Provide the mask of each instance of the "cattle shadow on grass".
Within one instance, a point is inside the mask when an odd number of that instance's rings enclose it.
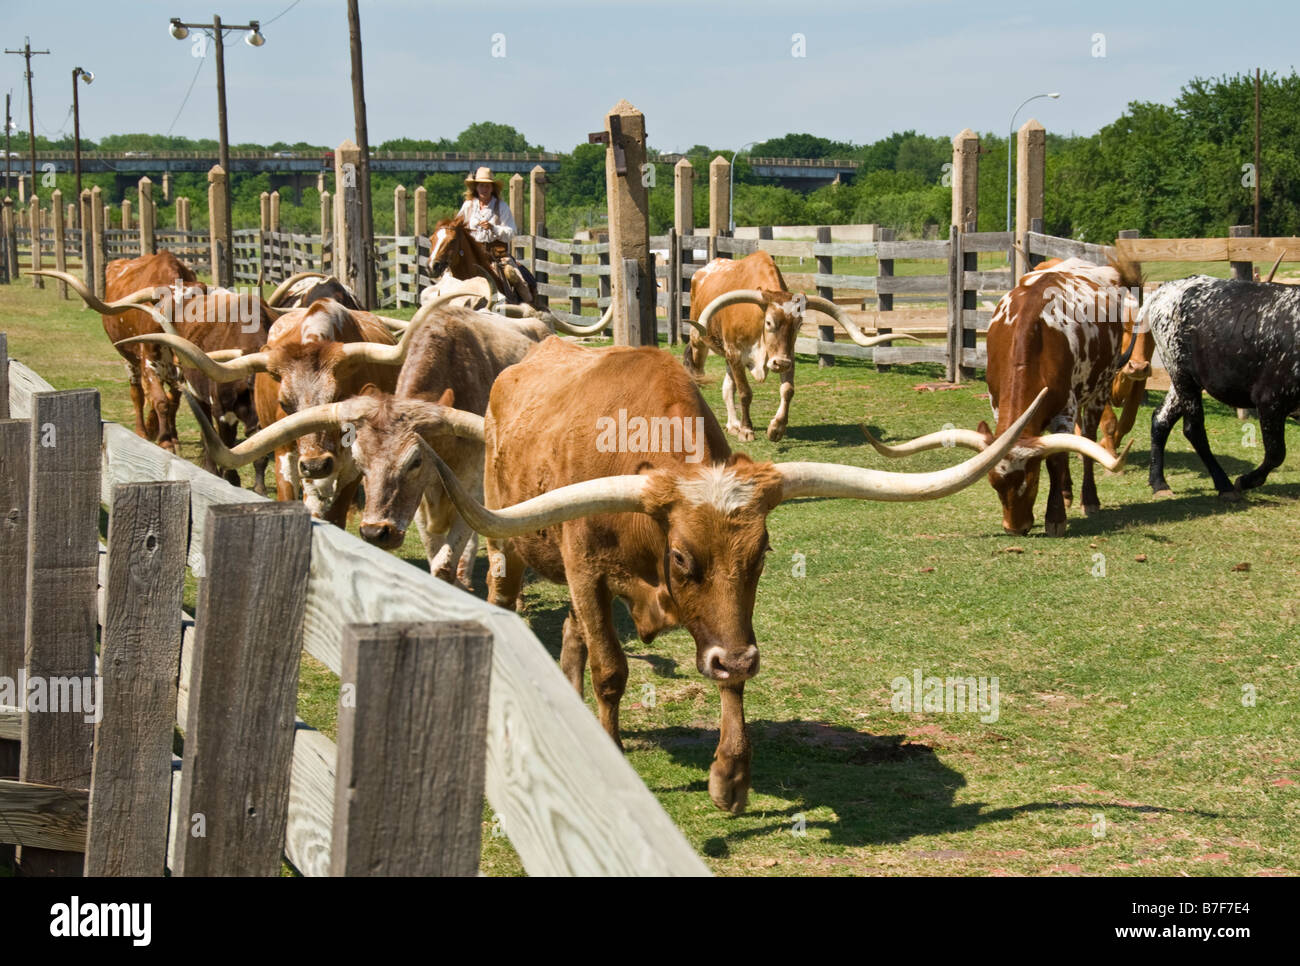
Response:
[[[959,832],[1041,811],[1069,809],[1087,810],[1089,816],[1100,808],[1138,813],[1188,811],[1152,805],[1109,801],[1043,801],[993,809],[981,802],[955,803],[956,792],[968,783],[961,773],[947,764],[927,743],[901,735],[875,735],[840,726],[799,719],[786,721],[754,720],[747,725],[754,748],[753,782],[749,810],[729,831],[706,840],[702,849],[707,856],[724,857],[740,842],[774,834],[790,834],[802,814],[804,831],[824,830],[826,843],[850,847],[901,843],[915,837]],[[623,731],[629,745],[650,746],[667,752],[676,764],[698,771],[698,779],[671,787],[651,787],[660,796],[707,795],[707,774],[718,738],[717,730],[680,727]],[[794,802],[778,809],[762,808],[763,795]],[[836,819],[820,819],[818,811],[831,810]],[[1215,813],[1193,811],[1197,816],[1219,818]]]

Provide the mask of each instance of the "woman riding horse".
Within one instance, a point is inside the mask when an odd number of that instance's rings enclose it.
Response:
[[[500,187],[488,166],[480,166],[472,176],[466,178],[466,198],[455,219],[462,222],[473,238],[487,250],[493,260],[496,272],[522,302],[532,304],[535,293],[525,274],[510,254],[510,243],[517,229],[509,207],[500,195]],[[440,257],[436,246],[430,257],[431,267],[444,263],[448,260]]]

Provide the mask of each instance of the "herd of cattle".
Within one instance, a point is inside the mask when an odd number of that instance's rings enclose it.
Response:
[[[726,435],[753,440],[747,370],[759,381],[770,371],[781,374],[780,406],[767,431],[774,441],[786,432],[793,387],[794,341],[809,309],[832,315],[860,345],[898,337],[866,336],[831,302],[790,292],[770,256],[760,252],[738,261],[716,260],[697,271],[692,282],[693,327],[683,365],[658,348],[593,347],[556,337],[557,318],[535,310],[500,312],[454,290],[425,302],[409,323],[366,312],[338,280],[309,274],[285,281],[266,301],[203,285],[169,252],[108,264],[106,300],[96,299],[74,276],[58,274],[102,314],[106,331],[128,365],[137,433],[175,451],[179,396],[187,395],[204,436],[207,467],[238,483],[237,468],[252,462],[258,493],[271,455],[278,499],[305,499],[315,515],[343,527],[356,506],[363,540],[396,549],[414,520],[434,575],[469,587],[478,534],[488,538],[488,599],[506,608],[517,606],[526,567],[569,588],[572,607],[563,627],[561,669],[581,695],[588,664],[602,725],[616,742],[629,665],[614,629],[612,600],[623,598],[643,641],[678,626],[694,636],[698,671],[719,685],[723,720],[707,788],[717,807],[738,814],[747,804],[751,755],[743,717],[743,683],[758,673],[759,657],[752,621],[757,586],[769,545],[766,517],[782,501],[806,497],[901,501],[941,498],[987,475],[999,497],[1006,531],[1028,533],[1044,460],[1050,480],[1045,529],[1063,536],[1072,495],[1069,453],[1084,457],[1083,511],[1098,510],[1093,463],[1117,472],[1126,461],[1120,440],[1132,425],[1157,347],[1173,385],[1152,421],[1151,488],[1164,494],[1163,445],[1178,417],[1222,495],[1259,485],[1284,458],[1283,421],[1300,403],[1300,288],[1198,277],[1165,285],[1139,309],[1137,278],[1128,266],[1094,266],[1074,259],[1040,265],[999,302],[988,331],[987,377],[996,429],[948,429],[896,445],[869,440],[886,457],[957,445],[977,451],[966,461],[936,472],[896,473],[839,464],[758,462],[730,449]],[[1258,408],[1266,457],[1233,487],[1208,448],[1202,418],[1201,389],[1228,405]],[[601,422],[626,414],[643,417],[666,445],[610,447],[599,440]],[[726,357],[724,430],[695,384],[709,349]],[[702,428],[692,458],[671,443],[668,427],[688,423]]]

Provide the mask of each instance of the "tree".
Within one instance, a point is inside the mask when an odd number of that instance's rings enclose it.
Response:
[[[478,122],[472,124],[459,134],[451,150],[473,153],[491,154],[498,153],[523,153],[541,149],[529,146],[524,135],[509,125],[499,124],[491,122]]]

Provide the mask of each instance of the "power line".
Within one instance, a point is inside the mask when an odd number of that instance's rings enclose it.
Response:
[[[170,136],[174,127],[185,108],[191,95],[205,61],[207,57],[199,58],[199,62],[183,100],[167,131],[165,136]]]
[[[301,0],[295,0],[286,9],[269,20],[264,22],[262,26],[268,26],[285,15],[298,5]]]

